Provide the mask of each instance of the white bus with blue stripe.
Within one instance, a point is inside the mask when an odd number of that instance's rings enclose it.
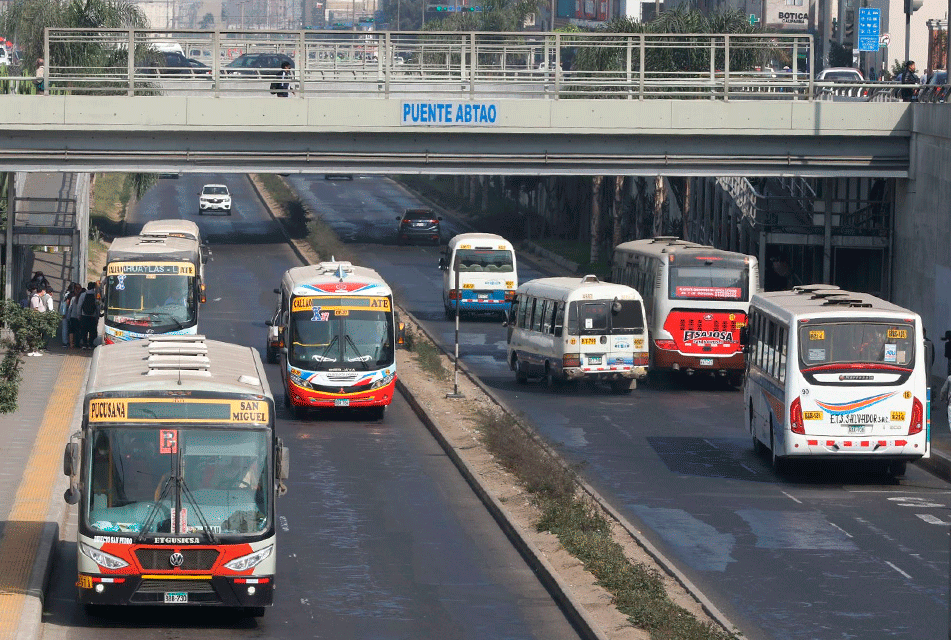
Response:
[[[930,456],[928,420],[927,371],[921,318],[916,313],[868,294],[844,291],[828,284],[799,286],[792,290],[757,294],[752,297],[748,327],[742,330],[747,370],[744,386],[744,403],[748,427],[757,453],[770,449],[773,465],[780,472],[792,461],[812,458],[865,461],[894,476],[903,475],[907,463]]]
[[[439,267],[443,272],[443,301],[446,318],[450,319],[455,316],[457,309],[461,313],[495,312],[504,315],[510,310],[518,280],[516,258],[514,248],[509,241],[498,235],[486,233],[465,233],[454,236],[447,246],[444,256],[440,258]]]

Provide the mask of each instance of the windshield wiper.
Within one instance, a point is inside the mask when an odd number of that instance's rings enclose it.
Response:
[[[162,491],[152,506],[138,534],[134,539],[136,543],[140,543],[144,541],[147,533],[154,519],[158,513],[162,500],[166,497],[175,477],[170,475],[165,482]]]
[[[330,349],[334,346],[338,339],[338,336],[334,336],[330,343],[325,348],[319,357],[319,361],[323,362],[329,360],[335,361],[337,359],[328,359],[326,356]]]
[[[178,478],[178,483],[182,490],[182,492],[190,503],[194,506],[195,512],[199,519],[204,531],[212,544],[218,544],[218,540],[216,535],[212,530],[207,520],[183,478]]]
[[[184,329],[184,325],[173,315],[167,312],[146,312],[149,317],[159,317],[163,316],[168,318],[175,323],[177,329],[179,330]]]
[[[367,362],[368,357],[361,353],[349,335],[350,334],[346,334],[345,339],[351,346],[358,357],[357,361],[361,362],[365,369],[369,369]]]

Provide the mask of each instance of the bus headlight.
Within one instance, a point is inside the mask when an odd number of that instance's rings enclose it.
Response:
[[[289,380],[295,385],[305,389],[313,390],[314,388],[312,384],[308,381],[298,376],[293,375],[289,375]]]
[[[372,384],[370,388],[374,390],[384,387],[390,384],[395,378],[395,374],[390,374],[383,377]]]
[[[126,567],[129,563],[117,557],[90,546],[84,543],[80,542],[80,548],[83,554],[94,561],[98,565],[106,569],[115,570]]]
[[[229,562],[224,564],[224,567],[237,572],[245,571],[254,567],[271,555],[273,546],[271,545],[253,553],[237,558]]]

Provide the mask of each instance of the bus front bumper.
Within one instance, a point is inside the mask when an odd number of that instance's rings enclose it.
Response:
[[[163,575],[101,575],[80,573],[77,582],[78,600],[81,604],[100,605],[127,605],[205,606],[244,607],[263,607],[273,605],[274,576],[193,576],[197,579],[172,579]]]
[[[394,375],[392,381],[381,387],[364,391],[351,391],[342,389],[335,393],[325,389],[314,390],[302,387],[288,380],[289,397],[292,405],[300,407],[349,407],[356,408],[363,407],[386,406],[391,403],[394,395],[396,376]]]

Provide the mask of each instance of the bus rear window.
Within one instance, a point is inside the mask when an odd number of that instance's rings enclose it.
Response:
[[[622,334],[639,333],[644,329],[644,316],[641,302],[637,300],[618,300],[618,311],[613,310],[614,301],[604,300],[600,301],[571,302],[569,306],[567,329],[568,335],[585,335]]]
[[[456,259],[458,263],[460,272],[506,272],[511,273],[514,269],[514,262],[512,252],[508,250],[471,250],[461,249],[456,251]]]
[[[833,364],[880,364],[904,367],[911,367],[914,361],[914,327],[910,324],[893,324],[866,322],[835,322],[813,323],[800,324],[799,333],[800,357],[802,369]]]
[[[749,272],[747,266],[726,265],[673,266],[670,270],[669,287],[669,299],[706,300],[749,300]]]

